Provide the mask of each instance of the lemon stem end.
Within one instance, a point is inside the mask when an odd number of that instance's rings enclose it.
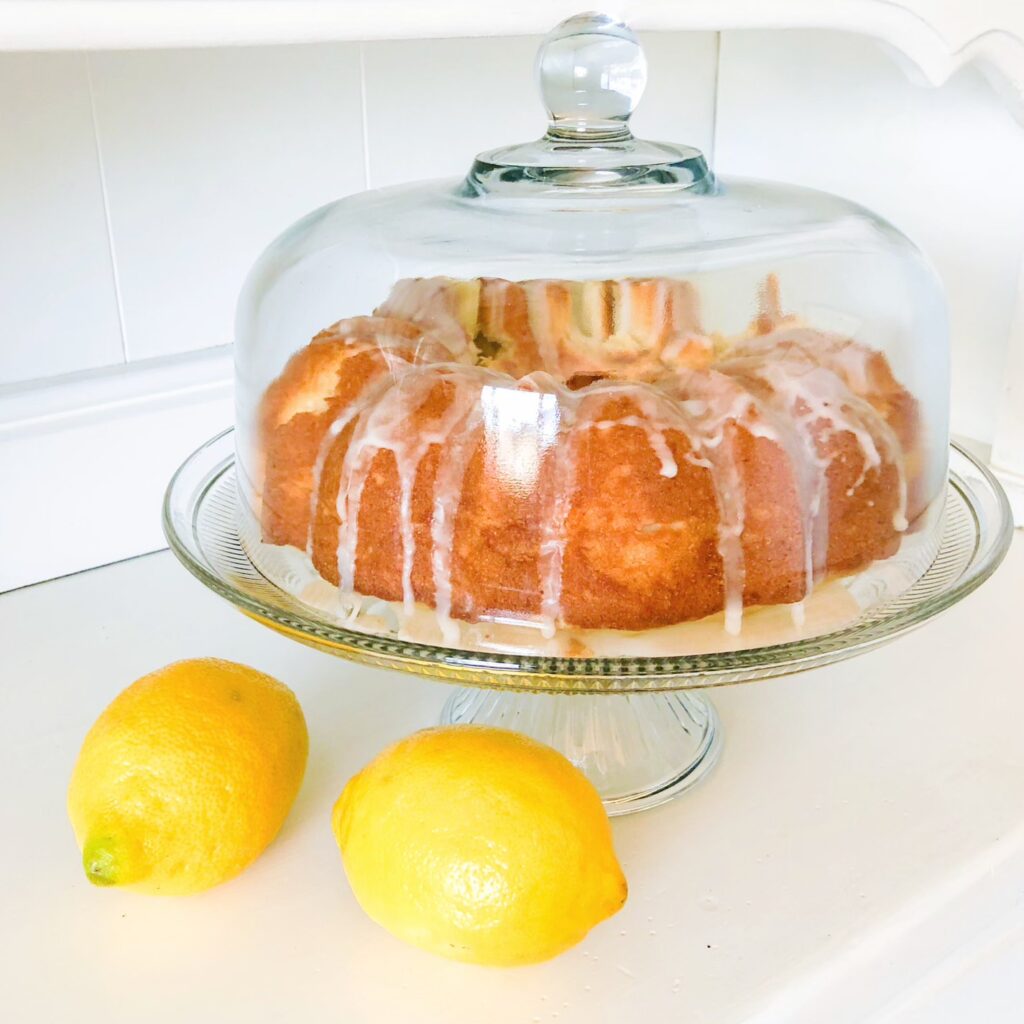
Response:
[[[137,865],[138,857],[130,855],[135,851],[129,851],[126,844],[115,836],[107,832],[90,837],[84,844],[82,857],[84,870],[90,883],[102,887],[128,884],[139,880],[139,871],[131,871],[131,864]]]

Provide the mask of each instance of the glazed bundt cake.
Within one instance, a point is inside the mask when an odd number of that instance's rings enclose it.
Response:
[[[574,282],[434,279],[401,280],[374,315],[336,322],[296,353],[263,397],[260,426],[262,460],[255,479],[263,541],[306,550],[320,576],[346,591],[435,608],[442,623],[493,617],[575,627],[640,630],[725,612],[727,628],[737,630],[743,606],[800,602],[821,578],[857,572],[896,551],[908,524],[921,510],[917,403],[894,378],[884,355],[851,340],[802,325],[782,313],[772,279],[763,290],[760,313],[745,336],[730,341],[704,333],[692,284],[666,279]]]

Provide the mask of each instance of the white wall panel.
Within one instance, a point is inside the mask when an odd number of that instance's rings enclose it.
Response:
[[[710,160],[713,150],[719,35],[712,32],[660,32],[639,34],[648,62],[648,86],[637,110],[631,121],[634,134],[642,138],[688,144],[701,149]]]
[[[162,497],[172,474],[191,451],[232,423],[231,351],[226,347],[33,384],[0,399],[0,592],[164,547],[161,518]]]
[[[533,63],[540,37],[393,41],[364,44],[370,183],[379,187],[419,178],[464,174],[478,151],[539,137],[545,130],[546,118],[534,78]],[[713,134],[716,34],[710,32],[641,34],[649,62],[648,88],[635,119],[636,133],[709,147]]]
[[[990,441],[1013,311],[1024,238],[1024,132],[994,96],[979,71],[968,67],[939,89],[911,83],[892,57],[866,38],[848,34],[796,31],[722,33],[717,132],[717,164],[720,171],[786,179],[836,192],[872,207],[911,236],[929,255],[943,278],[949,296],[953,339],[953,431],[986,441]]]
[[[93,127],[86,60],[83,55],[0,54],[0,384],[121,362],[121,338]]]
[[[309,210],[364,186],[359,59],[356,43],[294,47],[99,54],[91,57],[100,143],[105,167],[111,226],[122,294],[128,357],[133,360],[219,345],[232,341],[234,303],[246,271],[264,246],[285,227]]]

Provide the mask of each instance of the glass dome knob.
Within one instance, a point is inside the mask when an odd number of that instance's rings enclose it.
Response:
[[[637,38],[627,25],[606,14],[591,12],[573,16],[556,27],[540,44],[535,67],[540,90],[550,118],[546,133],[538,140],[501,147],[478,155],[460,189],[465,197],[538,195],[553,189],[588,191],[626,188],[651,189],[684,189],[708,195],[716,190],[715,178],[699,150],[687,146],[635,139],[627,124],[646,86],[647,62]]]
[[[586,141],[615,141],[632,138],[627,123],[646,86],[647,62],[637,37],[625,24],[605,14],[591,12],[574,16],[562,22],[545,37],[538,52],[536,67],[540,88],[550,119],[547,135],[549,139]]]

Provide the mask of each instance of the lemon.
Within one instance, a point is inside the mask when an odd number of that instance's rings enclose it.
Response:
[[[622,908],[628,888],[614,851],[608,818],[593,784],[561,754],[522,735],[490,727],[458,726],[423,730],[388,748],[349,782],[335,805],[332,822],[349,881],[358,901],[370,917],[403,940],[446,957],[487,965],[515,965],[547,960],[581,941],[591,928]]]
[[[182,894],[200,891],[233,877],[255,860],[277,834],[299,789],[307,760],[308,738],[304,717],[294,694],[280,682],[249,667],[215,658],[180,661],[143,677],[123,691],[100,716],[85,738],[69,786],[68,810],[89,880],[98,885],[118,885],[164,894]]]

